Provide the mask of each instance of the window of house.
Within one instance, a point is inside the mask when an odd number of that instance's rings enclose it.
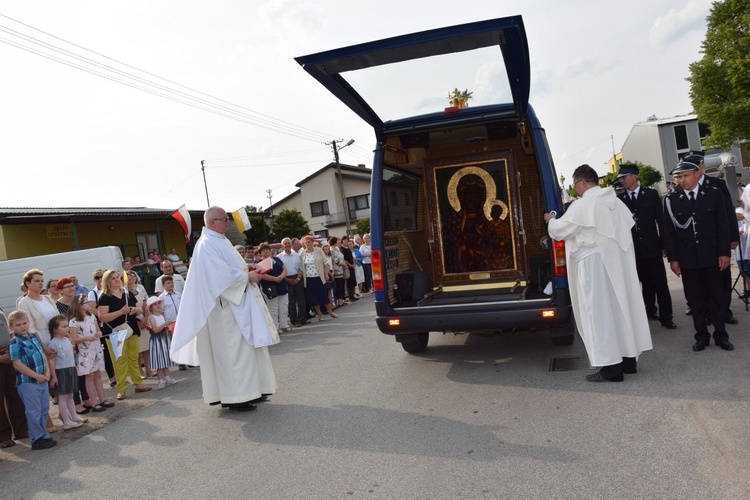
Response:
[[[322,200],[324,201],[314,202],[310,204],[311,212],[311,216],[315,217],[329,214],[328,200]]]
[[[674,131],[677,151],[689,149],[689,145],[688,138],[687,129],[686,125],[678,125],[674,127]]]
[[[353,197],[347,199],[348,206],[350,210],[355,210],[366,209],[370,207],[369,200],[369,194],[364,194],[366,195],[361,195]]]

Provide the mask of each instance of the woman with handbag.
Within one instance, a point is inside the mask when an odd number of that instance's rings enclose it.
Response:
[[[102,323],[102,332],[108,344],[110,354],[114,359],[114,354],[109,337],[113,330],[120,330],[128,327],[132,333],[124,342],[121,356],[113,361],[117,383],[117,400],[125,400],[126,377],[129,376],[137,393],[151,391],[152,387],[143,386],[138,363],[138,357],[140,342],[139,336],[140,332],[137,315],[142,313],[142,309],[138,308],[135,296],[124,288],[119,272],[115,270],[109,270],[104,273],[102,281],[102,292],[99,298],[98,307],[99,319]]]
[[[266,242],[260,244],[258,248],[260,252],[261,259],[270,258],[273,262],[273,266],[270,271],[261,275],[261,281],[257,284],[260,286],[266,300],[267,307],[276,327],[278,332],[284,332],[292,330],[288,322],[288,290],[286,282],[287,270],[280,258],[271,256],[271,246]]]
[[[319,321],[324,321],[320,306],[325,306],[329,315],[333,318],[339,317],[333,312],[328,296],[326,285],[328,274],[325,255],[320,247],[315,247],[313,236],[307,235],[302,239],[306,249],[300,253],[300,260],[306,294],[307,305],[313,307]]]

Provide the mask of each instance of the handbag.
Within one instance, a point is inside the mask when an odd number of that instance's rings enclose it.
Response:
[[[125,331],[127,333],[126,334],[123,340],[127,339],[129,337],[133,334],[133,330],[127,322],[126,322],[118,326],[114,327],[113,327],[107,323],[106,323],[110,328],[112,332],[112,333]]]
[[[261,286],[261,289],[268,299],[272,299],[278,296],[278,291],[276,285],[276,283],[264,281]]]
[[[348,266],[344,266],[343,271],[343,276],[345,280],[348,280],[350,278],[351,274]]]

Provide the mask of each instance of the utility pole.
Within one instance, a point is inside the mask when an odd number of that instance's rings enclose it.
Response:
[[[269,199],[269,209],[270,217],[273,217],[272,208],[272,192],[271,188],[266,190],[267,194],[267,198]]]
[[[205,169],[204,160],[201,160],[201,168],[203,176],[205,193],[206,193],[207,205],[207,207],[211,207],[209,199],[207,186],[205,173]]]
[[[344,185],[337,145],[337,141],[333,139],[332,144],[337,171],[340,193],[344,210],[344,216],[346,227],[346,235],[351,236],[351,223],[349,215],[349,211],[346,197],[344,189]],[[354,141],[353,139],[348,141],[344,147],[351,145]]]

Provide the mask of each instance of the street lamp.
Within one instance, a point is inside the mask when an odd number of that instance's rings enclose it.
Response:
[[[332,145],[337,171],[340,194],[342,199],[342,203],[344,208],[344,213],[347,235],[351,236],[351,224],[347,202],[344,187],[343,178],[340,165],[338,151],[353,144],[356,140],[351,139],[343,146],[337,149],[337,141],[333,139],[331,143]]]

